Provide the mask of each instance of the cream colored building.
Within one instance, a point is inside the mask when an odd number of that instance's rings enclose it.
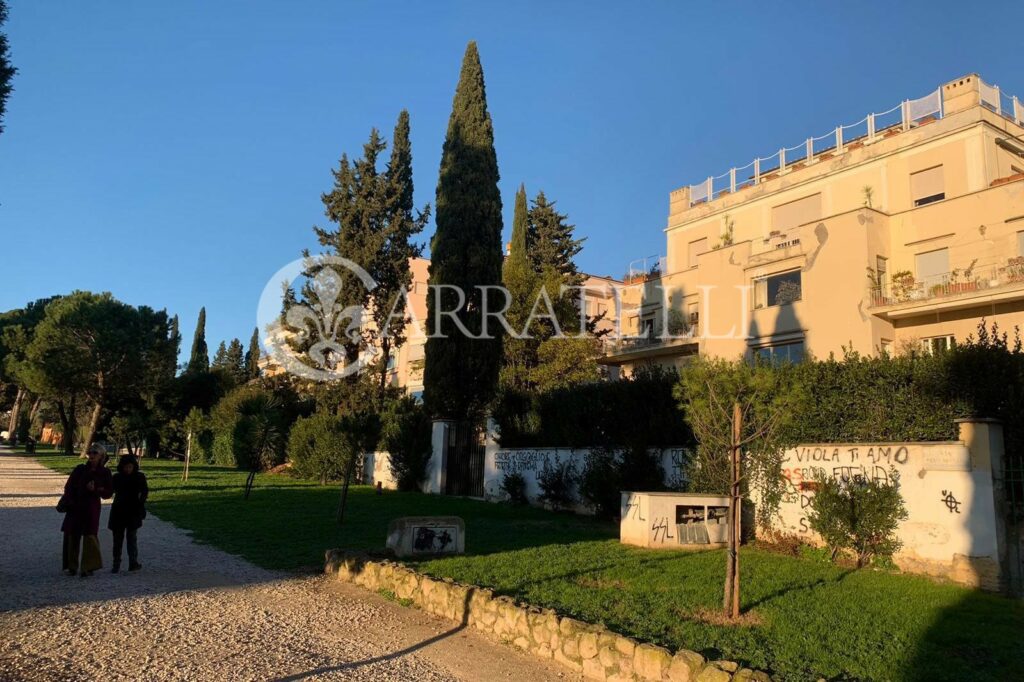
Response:
[[[778,152],[770,157],[670,193],[666,256],[638,269],[642,281],[621,294],[624,338],[611,345],[604,363],[629,371],[642,364],[678,365],[697,353],[726,357],[823,358],[846,347],[864,354],[937,350],[972,335],[982,317],[1011,332],[1024,318],[1024,104],[972,74],[943,85],[933,93]]]

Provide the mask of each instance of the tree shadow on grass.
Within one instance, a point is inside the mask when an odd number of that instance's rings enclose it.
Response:
[[[1024,602],[979,591],[970,591],[960,600],[940,612],[914,648],[913,654],[897,678],[908,682],[967,681],[1005,682],[1011,680],[1024,680]]]

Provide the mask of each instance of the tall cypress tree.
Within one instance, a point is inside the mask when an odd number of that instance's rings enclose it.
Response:
[[[529,215],[525,187],[521,184],[515,199],[513,226],[509,252],[503,264],[502,279],[511,299],[506,318],[517,333],[522,332],[532,307],[539,277],[535,274],[529,240]],[[538,342],[534,339],[505,338],[503,349],[503,364],[500,375],[500,384],[504,389],[524,390],[530,388],[529,371],[537,364],[536,351]]]
[[[3,133],[3,121],[6,110],[6,104],[10,94],[13,90],[11,82],[18,70],[11,65],[7,37],[5,33],[0,33],[0,133]],[[6,22],[8,10],[5,0],[0,0],[0,26]]]
[[[256,379],[260,377],[259,361],[261,356],[259,338],[259,332],[258,328],[254,328],[246,355],[245,361],[246,377],[249,380]]]
[[[443,149],[436,199],[436,231],[431,244],[430,285],[450,285],[461,288],[467,301],[456,314],[464,327],[473,335],[479,335],[483,327],[482,292],[476,287],[500,285],[502,264],[501,240],[502,224],[499,174],[494,144],[492,121],[487,109],[484,76],[475,42],[470,42],[465,52]],[[436,298],[445,312],[455,310],[459,297],[453,290],[431,290],[428,300],[428,338],[425,351],[424,399],[434,416],[459,419],[481,416],[494,394],[502,359],[502,329],[492,318],[489,322],[490,339],[471,339],[466,337],[449,317],[439,317]],[[500,306],[500,301],[493,300],[492,307]]]
[[[200,311],[191,349],[190,359],[187,366],[186,371],[193,373],[201,373],[209,370],[209,362],[208,349],[205,336],[206,314],[204,306]]]

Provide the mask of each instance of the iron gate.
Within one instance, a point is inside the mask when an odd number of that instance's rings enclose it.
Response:
[[[484,465],[485,451],[483,430],[473,423],[460,421],[450,425],[447,431],[445,470],[445,494],[463,496],[484,497]]]
[[[1018,453],[1007,453],[1004,462],[1004,487],[1008,510],[1006,521],[1007,527],[1007,549],[1009,568],[1007,583],[1010,593],[1019,596],[1024,596],[1024,458]]]

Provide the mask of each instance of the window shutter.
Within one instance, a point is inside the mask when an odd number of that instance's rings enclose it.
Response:
[[[792,228],[821,219],[822,215],[821,195],[820,193],[774,207],[772,213],[772,226],[774,230],[786,231]]]
[[[935,167],[911,174],[911,186],[912,200],[915,202],[944,193],[944,175],[942,166]]]

